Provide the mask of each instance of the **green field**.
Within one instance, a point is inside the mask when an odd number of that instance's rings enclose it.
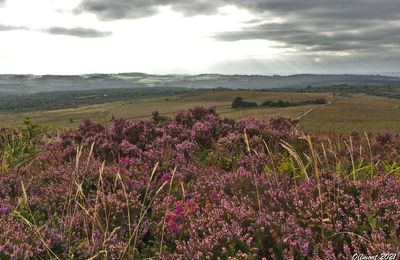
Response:
[[[52,128],[75,128],[84,117],[103,123],[108,123],[113,116],[133,119],[150,117],[153,111],[158,111],[162,115],[169,116],[175,113],[193,106],[215,106],[220,114],[225,117],[237,120],[252,117],[259,119],[267,119],[276,114],[281,114],[296,118],[301,117],[299,127],[304,130],[308,130],[319,133],[336,132],[349,132],[353,130],[372,132],[386,130],[394,132],[400,132],[400,109],[396,108],[397,100],[393,99],[362,94],[355,94],[349,97],[335,96],[330,93],[293,93],[250,91],[205,90],[188,94],[168,95],[153,97],[147,97],[126,101],[113,102],[55,110],[30,112],[26,113],[0,112],[0,127],[18,127],[24,117],[29,117],[36,123],[48,126]],[[280,108],[261,108],[231,109],[232,99],[240,95],[244,100],[260,103],[266,100],[276,100],[301,101],[320,98],[325,98],[329,103],[325,105],[309,105]]]

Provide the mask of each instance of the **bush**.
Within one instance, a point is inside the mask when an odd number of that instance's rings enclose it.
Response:
[[[248,102],[244,101],[242,97],[236,97],[232,103],[232,108],[244,108],[257,107],[258,105],[257,103],[253,102]]]
[[[268,101],[270,100],[264,101],[261,105],[261,106],[266,107],[281,107],[298,106],[314,104],[325,104],[327,103],[326,99],[320,98],[321,99],[305,100],[306,101],[291,102],[282,100],[274,101]]]
[[[10,168],[17,168],[25,164],[29,164],[31,160],[33,160],[40,151],[37,145],[39,139],[38,137],[45,133],[45,128],[39,126],[32,123],[28,117],[23,120],[23,128],[19,131],[14,131],[0,130],[0,172],[6,171]]]

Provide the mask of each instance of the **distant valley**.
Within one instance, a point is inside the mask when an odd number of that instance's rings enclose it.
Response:
[[[328,75],[302,74],[285,76],[241,75],[223,75],[217,74],[183,75],[176,74],[166,75],[157,75],[141,73],[121,73],[119,74],[99,74],[77,75],[0,75],[0,94],[29,94],[43,92],[66,91],[77,91],[84,90],[107,89],[142,88],[153,87],[173,87],[195,89],[211,89],[220,88],[243,89],[270,89],[291,88],[300,89],[308,87],[324,87],[345,85],[368,86],[400,86],[400,77],[376,75]]]

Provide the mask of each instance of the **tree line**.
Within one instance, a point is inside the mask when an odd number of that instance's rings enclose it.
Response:
[[[273,101],[269,100],[265,101],[259,105],[255,102],[250,102],[246,101],[241,97],[237,97],[233,100],[231,108],[241,108],[262,107],[282,107],[299,106],[303,105],[320,104],[325,104],[327,103],[326,99],[322,98],[308,100],[300,101],[293,101],[281,100]]]

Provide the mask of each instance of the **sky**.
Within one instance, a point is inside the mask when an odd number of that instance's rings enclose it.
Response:
[[[0,74],[73,74],[139,72],[162,74],[192,74],[211,73],[234,74],[286,74],[309,73],[352,73],[363,74],[396,72],[400,66],[400,0],[394,0],[33,0],[0,0]]]

